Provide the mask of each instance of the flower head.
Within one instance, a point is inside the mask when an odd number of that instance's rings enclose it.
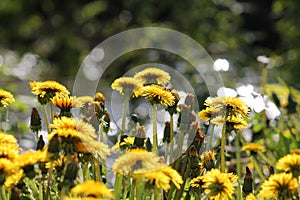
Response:
[[[203,187],[208,195],[209,199],[220,200],[224,200],[231,199],[234,192],[234,185],[233,183],[237,181],[237,176],[232,174],[233,173],[223,173],[218,169],[212,169],[206,173],[203,177],[202,180],[204,184]]]
[[[131,96],[134,90],[140,87],[142,87],[142,82],[139,80],[132,77],[122,77],[115,80],[114,81],[111,86],[112,88],[112,89],[116,90],[122,95],[126,95]]]
[[[113,166],[113,171],[120,174],[124,174],[137,175],[144,173],[151,172],[162,168],[162,164],[160,163],[160,159],[154,153],[146,151],[145,149],[131,149],[114,161]]]
[[[4,184],[5,188],[10,188],[16,185],[20,182],[23,177],[24,174],[22,169],[21,169],[16,172],[7,177],[7,178]]]
[[[260,151],[261,152],[265,152],[266,150],[266,149],[263,145],[256,143],[249,143],[245,145],[241,148],[241,151],[249,151],[253,154],[254,153],[256,153]]]
[[[248,126],[247,122],[242,118],[234,116],[228,116],[226,119],[226,126],[229,131],[234,130],[241,130],[247,128]],[[216,125],[219,126],[223,126],[224,122],[224,117],[219,115],[211,120],[211,123]]]
[[[6,107],[10,104],[14,102],[15,102],[15,100],[13,96],[10,92],[6,91],[7,90],[0,89],[0,107]]]
[[[85,182],[78,184],[74,187],[71,190],[71,194],[76,195],[84,195],[98,197],[104,197],[109,198],[113,197],[112,193],[109,189],[104,183],[95,181],[93,180],[86,180]]]
[[[38,97],[38,101],[42,104],[46,104],[57,94],[67,95],[66,96],[71,92],[68,91],[66,87],[59,83],[55,81],[50,81],[38,82],[34,81],[29,83],[33,94],[37,95]]]
[[[199,176],[195,178],[194,178],[190,181],[190,185],[191,187],[200,188],[203,186],[203,180],[202,182],[203,176]]]
[[[297,187],[298,187],[296,178],[293,178],[292,174],[281,173],[279,174],[274,174],[270,176],[268,180],[266,180],[262,183],[260,192],[259,193],[259,197],[262,199],[272,199],[270,198],[279,199],[292,199],[293,197],[297,192]]]
[[[154,185],[158,188],[162,188],[164,190],[169,190],[171,186],[170,185],[171,182],[175,185],[177,189],[180,189],[180,184],[184,183],[183,182],[182,178],[178,172],[171,167],[166,165],[166,166],[160,169],[156,170],[152,172],[146,173],[142,175],[148,182],[150,184],[156,184]]]
[[[213,167],[214,169],[215,163],[215,152],[212,150],[213,151],[205,152],[201,155],[201,160],[202,166],[203,166],[208,170],[212,169]]]
[[[281,158],[277,161],[276,168],[283,171],[292,173],[295,178],[297,178],[300,174],[300,154],[288,154]]]
[[[137,97],[142,96],[149,100],[149,101],[152,105],[155,104],[160,104],[165,107],[169,106],[173,106],[175,103],[175,98],[173,94],[166,88],[159,85],[151,84],[152,85],[147,85],[139,88],[134,91],[134,96]]]
[[[156,68],[147,68],[139,72],[134,75],[134,78],[141,81],[145,84],[165,84],[169,82],[171,78],[169,74],[169,73],[166,72],[160,69]]]

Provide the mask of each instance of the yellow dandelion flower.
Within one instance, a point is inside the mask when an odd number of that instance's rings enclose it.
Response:
[[[228,127],[228,130],[233,130],[233,129],[237,130],[241,130],[247,128],[248,126],[247,122],[242,118],[234,116],[228,116],[226,120],[226,127]],[[219,115],[211,120],[211,123],[216,125],[219,126],[223,126],[224,122],[224,117]]]
[[[283,171],[292,173],[295,178],[297,178],[300,174],[300,154],[288,154],[278,160],[276,164],[276,169],[281,170]]]
[[[30,151],[32,150],[25,152],[19,155],[16,159],[16,164],[17,162],[18,167],[23,168],[27,166],[32,166],[39,162],[46,162],[48,158],[47,153],[47,152],[39,150],[37,151]]]
[[[0,158],[0,174],[3,173],[5,175],[9,175],[13,173],[17,167],[15,164],[15,163],[8,159],[4,158]]]
[[[98,196],[102,196],[110,198],[113,197],[112,193],[109,189],[104,183],[91,180],[86,180],[85,182],[78,184],[74,187],[71,190],[71,194],[75,195]]]
[[[169,82],[171,78],[169,74],[169,73],[166,72],[160,69],[156,68],[147,68],[139,72],[134,75],[134,78],[141,81],[145,84],[165,84]]]
[[[6,91],[7,90],[0,89],[0,107],[6,107],[10,104],[14,102],[15,102],[15,100],[13,96],[10,92]]]
[[[270,178],[266,180],[262,183],[261,188],[259,193],[259,197],[262,199],[292,199],[293,197],[297,192],[297,187],[298,187],[296,178],[293,178],[292,174],[281,173],[279,174],[274,174],[269,177]]]
[[[300,154],[300,149],[294,149],[289,152],[292,154]]]
[[[45,166],[48,170],[51,166],[52,164],[52,167],[56,168],[59,167],[63,167],[65,165],[66,161],[67,160],[65,156],[61,155],[63,156],[61,156],[57,159],[55,160],[51,163],[52,162],[47,162]]]
[[[116,152],[121,146],[121,148],[125,147],[129,147],[133,145],[135,140],[135,137],[131,136],[124,137],[125,135],[122,137],[124,138],[120,138],[122,139],[117,141],[117,142],[111,149],[112,152]]]
[[[6,158],[12,160],[14,160],[18,155],[18,153],[20,149],[16,144],[8,143],[3,143],[1,144],[0,142],[0,158]]]
[[[162,164],[160,164],[160,158],[153,153],[154,152],[149,152],[144,149],[131,149],[114,161],[113,166],[113,171],[120,174],[128,174],[133,175],[140,174],[148,172],[151,172],[162,168]]]
[[[250,151],[252,153],[256,153],[260,151],[261,152],[265,152],[266,150],[266,149],[263,145],[256,143],[248,143],[242,147],[241,150],[242,151]]]
[[[175,98],[170,91],[166,88],[159,85],[151,84],[153,85],[147,85],[139,88],[134,91],[134,96],[137,97],[142,96],[146,98],[152,105],[155,104],[160,104],[165,107],[169,106],[173,106],[175,102]]]
[[[21,180],[23,178],[23,174],[24,174],[22,169],[21,169],[16,172],[7,177],[6,181],[5,181],[4,185],[6,189],[11,188],[18,184]]]
[[[101,198],[91,197],[87,196],[89,197],[64,197],[63,200],[109,200],[113,198],[111,198],[107,199],[109,198]]]
[[[109,146],[101,142],[99,142],[89,137],[85,137],[82,141],[75,144],[77,152],[80,153],[90,153],[96,157],[98,158],[99,157],[104,160],[105,160],[108,155],[110,155],[110,151]]]
[[[53,104],[54,105],[61,109],[65,109],[78,108],[83,106],[82,101],[78,100],[77,99],[76,97],[67,95],[58,94],[52,98],[51,101]]]
[[[94,101],[97,102],[105,102],[105,98],[103,94],[101,92],[97,92],[94,97]]]
[[[251,193],[247,195],[245,199],[246,200],[257,200],[256,196],[252,193]]]
[[[84,139],[83,138],[79,138],[81,136],[88,137],[96,138],[97,136],[94,128],[91,124],[87,123],[82,120],[75,118],[70,118],[66,117],[62,116],[64,117],[54,119],[52,124],[50,124],[50,128],[52,128],[52,132],[48,135],[48,139],[51,140],[54,135],[59,134],[57,135],[63,137],[67,137],[70,135],[69,134],[74,136],[80,139]]]
[[[111,86],[113,90],[119,91],[118,92],[122,95],[126,95],[131,96],[134,90],[138,88],[143,86],[141,81],[132,77],[122,77],[115,80],[114,81]]]
[[[190,185],[191,187],[200,188],[203,186],[203,181],[202,180],[203,176],[199,176],[195,178],[194,178],[190,181]]]
[[[233,195],[234,191],[234,184],[237,180],[237,176],[232,174],[233,173],[223,173],[218,169],[212,169],[206,173],[203,177],[202,180],[204,184],[203,187],[208,195],[209,199],[220,200],[224,200],[231,199]]]
[[[149,182],[147,183],[154,184],[157,188],[161,188],[166,191],[167,190],[169,190],[171,186],[170,185],[171,182],[175,185],[177,189],[180,189],[180,186],[183,182],[181,175],[175,170],[171,167],[166,165],[165,167],[155,171],[143,174],[142,176]]]
[[[0,132],[0,144],[6,144],[8,143],[13,144],[17,144],[17,140],[13,135],[2,133],[4,132]]]
[[[208,121],[213,118],[213,117],[219,113],[220,113],[220,109],[218,109],[210,107],[206,107],[205,109],[200,111],[198,114],[200,118],[200,120],[204,121]]]
[[[29,83],[33,94],[37,95],[38,97],[38,99],[41,104],[45,104],[49,102],[51,98],[53,98],[56,94],[69,95],[70,92],[68,91],[66,87],[59,83],[55,81],[48,81],[38,82],[34,81]]]

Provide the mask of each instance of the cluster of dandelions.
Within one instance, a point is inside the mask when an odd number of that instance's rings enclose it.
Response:
[[[54,81],[31,82],[30,86],[41,107],[32,108],[30,127],[36,138],[36,149],[25,151],[21,149],[16,139],[5,126],[0,134],[0,194],[2,200],[15,199],[65,199],[69,200],[128,199],[186,199],[269,199],[299,199],[300,151],[296,148],[276,159],[269,158],[269,155],[277,155],[268,151],[269,138],[264,138],[258,142],[246,142],[243,138],[244,130],[249,128],[251,124],[249,117],[249,107],[238,97],[209,97],[204,104],[205,108],[197,114],[194,109],[195,97],[189,93],[186,97],[183,104],[178,105],[179,99],[178,91],[173,88],[168,88],[171,77],[167,72],[156,68],[147,68],[131,77],[122,77],[115,80],[112,84],[112,88],[120,93],[124,99],[124,107],[121,128],[119,132],[119,137],[114,146],[110,147],[104,142],[110,127],[110,115],[106,109],[104,95],[98,92],[94,97],[87,96],[81,97],[71,96],[67,88],[61,84]],[[145,98],[152,107],[153,131],[152,138],[147,137],[144,125],[139,123],[135,128],[126,125],[127,105],[134,98]],[[208,142],[210,133],[201,126],[202,122],[216,126],[222,127],[222,134],[220,138],[220,143],[211,150],[202,152],[202,145]],[[156,111],[160,105],[170,116],[170,121],[166,121],[162,142],[167,145],[164,149],[157,137],[157,128]],[[8,111],[9,107],[16,100],[10,92],[0,89],[0,109]],[[111,154],[119,153],[112,166],[111,170],[115,175],[115,182],[108,181],[106,159]],[[75,117],[72,113],[72,108],[80,108],[80,117]],[[175,133],[173,118],[178,115],[177,130]],[[41,131],[44,126],[47,132],[47,138],[43,138]],[[187,138],[191,138],[191,143],[185,147],[184,142]],[[230,143],[229,137],[234,138],[234,145]],[[43,112],[43,118],[39,116],[39,111]],[[54,105],[59,112],[55,114]],[[264,168],[268,166],[268,174]],[[232,154],[230,147],[235,149]],[[161,155],[163,149],[165,154]],[[202,134],[203,129],[206,133]]]

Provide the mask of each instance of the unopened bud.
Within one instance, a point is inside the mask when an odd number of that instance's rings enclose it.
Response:
[[[248,194],[253,192],[253,179],[252,174],[249,168],[247,166],[246,168],[246,173],[244,177],[244,183],[242,189],[246,196],[247,194],[248,196]]]
[[[30,129],[34,132],[37,132],[42,129],[41,123],[41,119],[38,112],[36,108],[32,108],[31,117],[30,125]]]

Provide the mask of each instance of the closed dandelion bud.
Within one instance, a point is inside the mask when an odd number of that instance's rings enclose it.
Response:
[[[166,107],[166,111],[168,111],[170,115],[176,114],[177,112],[177,105],[180,99],[179,95],[177,91],[173,89],[171,92],[171,93],[174,97],[174,105],[170,106],[168,106]]]
[[[136,133],[136,137],[134,139],[134,146],[138,148],[144,148],[145,140],[145,127],[143,126],[139,126]]]
[[[11,190],[11,193],[10,200],[21,200],[21,192],[19,188],[15,187],[14,186]]]
[[[41,119],[38,112],[36,108],[32,108],[31,117],[30,125],[30,129],[34,132],[37,132],[42,129],[41,123]]]
[[[297,103],[294,98],[291,94],[289,94],[288,99],[288,103],[287,107],[288,111],[288,114],[293,114],[297,112],[296,110],[297,104]]]
[[[275,92],[272,92],[272,98],[274,102],[277,107],[280,107],[281,103],[280,105],[280,101],[278,97]]]
[[[148,137],[146,141],[146,150],[150,152],[152,151],[152,144],[149,137]]]
[[[193,109],[194,107],[195,102],[195,98],[193,94],[187,94],[187,96],[186,96],[184,104],[185,104],[189,106]]]
[[[77,176],[78,170],[79,169],[78,164],[78,158],[76,153],[70,157],[70,161],[67,165],[66,170],[64,177],[64,181],[63,182],[64,186],[71,187],[74,185],[74,182]]]
[[[269,177],[275,173],[274,171],[274,167],[272,166],[270,166],[269,169]]]
[[[36,150],[42,150],[45,145],[45,143],[43,139],[43,136],[41,135],[40,134],[39,139],[37,143],[37,147]]]
[[[253,192],[253,179],[252,174],[249,168],[247,166],[246,168],[246,173],[244,177],[244,183],[242,189],[245,194],[246,195]]]
[[[166,143],[170,143],[170,122],[165,122],[164,134],[163,138],[163,142]]]
[[[52,154],[53,154],[52,159],[57,159],[59,156],[60,147],[60,143],[59,140],[58,135],[54,135],[50,141],[49,140],[48,148],[48,152]]]

